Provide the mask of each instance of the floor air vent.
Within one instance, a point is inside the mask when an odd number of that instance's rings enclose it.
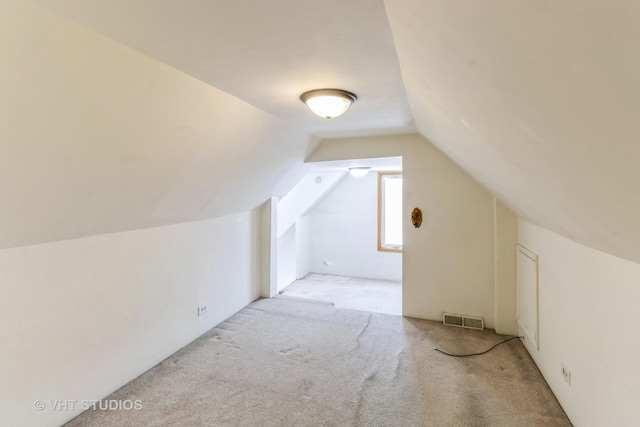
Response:
[[[444,313],[443,316],[443,323],[446,325],[475,329],[482,330],[484,329],[484,323],[482,318],[458,314]]]

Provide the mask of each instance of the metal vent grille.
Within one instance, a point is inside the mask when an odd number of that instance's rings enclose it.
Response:
[[[445,312],[443,320],[444,324],[455,326],[460,326],[460,327],[464,326],[463,321],[463,317],[456,315],[446,314]]]
[[[478,317],[463,315],[459,314],[443,313],[443,323],[446,325],[482,330],[484,329],[484,323],[482,318]]]

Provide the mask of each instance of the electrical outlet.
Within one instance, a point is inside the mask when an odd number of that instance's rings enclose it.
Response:
[[[567,369],[563,362],[562,364],[561,362],[561,372],[565,382],[571,385],[571,371]]]
[[[198,307],[198,316],[202,316],[207,313],[208,310],[207,305],[202,305]]]

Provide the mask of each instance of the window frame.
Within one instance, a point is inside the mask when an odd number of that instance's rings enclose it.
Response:
[[[403,244],[399,247],[390,245],[385,245],[383,242],[383,228],[384,224],[383,217],[384,217],[383,206],[384,197],[383,190],[383,181],[385,176],[400,176],[403,180],[402,175],[403,175],[402,171],[387,171],[383,172],[378,172],[378,228],[377,232],[378,236],[378,251],[383,252],[390,252],[403,253]],[[404,196],[403,198],[403,205],[404,203]],[[404,188],[404,182],[403,184],[403,190]]]

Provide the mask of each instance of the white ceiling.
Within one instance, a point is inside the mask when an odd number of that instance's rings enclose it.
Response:
[[[0,248],[6,248],[207,219],[252,210],[274,195],[280,196],[306,172],[303,162],[318,140],[241,100],[122,45],[21,0],[2,0],[0,4],[0,51],[4,54],[0,88]]]
[[[301,130],[326,137],[415,131],[402,81],[392,36],[382,0],[334,0],[312,1],[274,0],[266,1],[244,0],[34,0],[35,3],[159,60],[280,118]],[[298,99],[304,91],[325,87],[335,87],[356,93],[359,98],[347,115],[331,120],[319,120]]]
[[[285,127],[324,137],[410,132],[414,127],[525,219],[594,248],[640,262],[640,200],[637,189],[640,177],[640,3],[636,0],[597,1],[593,0],[347,0],[310,1],[130,0],[32,0],[39,5],[173,67],[278,118]],[[323,87],[337,87],[358,93],[359,101],[344,116],[328,121],[318,120],[297,99],[303,91]],[[293,139],[270,153],[275,166],[242,180],[242,188],[266,175],[272,178],[288,168],[275,159],[288,155],[284,147],[298,147],[297,154],[289,156],[289,166],[299,161],[308,148],[297,146]],[[203,148],[213,157],[224,156],[224,149]],[[216,202],[216,196],[203,190],[195,196]],[[175,220],[195,217],[190,210]],[[198,176],[182,171],[195,184]],[[246,154],[256,165],[260,156]]]

